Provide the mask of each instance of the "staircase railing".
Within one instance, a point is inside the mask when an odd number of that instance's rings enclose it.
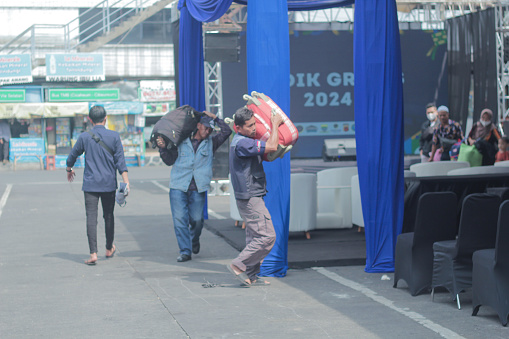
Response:
[[[63,48],[68,44],[65,40],[66,35],[65,34],[66,25],[50,24],[35,24],[30,27],[14,38],[9,42],[0,48],[0,54],[17,54],[32,53],[34,56],[36,51],[36,46],[44,48],[46,47],[51,48],[52,46]]]
[[[124,20],[131,16],[136,14],[145,8],[157,2],[157,0],[104,0],[80,14],[78,17],[66,24],[66,41],[69,43],[66,49],[67,51],[75,50],[78,46],[86,43],[99,36],[109,32],[114,27],[118,25]]]
[[[86,43],[97,37],[106,33],[126,19],[130,16],[135,15],[145,8],[157,2],[159,0],[103,0],[95,6],[90,8],[83,12],[77,17],[66,24],[37,24],[33,25],[14,38],[9,42],[0,48],[0,54],[16,54],[31,53],[34,60],[37,49],[52,49],[63,50],[67,52],[72,52],[76,50],[78,46]]]

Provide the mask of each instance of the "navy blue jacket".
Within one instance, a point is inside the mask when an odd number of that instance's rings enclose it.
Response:
[[[234,137],[230,146],[229,161],[229,166],[231,178],[231,183],[234,189],[235,199],[249,199],[252,197],[260,197],[266,195],[266,181],[264,169],[262,164],[263,160],[262,157],[265,151],[266,142],[246,137],[237,133]]]
[[[118,133],[114,131],[108,130],[102,125],[96,125],[92,128],[92,132],[104,142],[113,152],[113,156],[98,143],[92,139],[91,135],[87,132],[82,133],[71,151],[67,159],[67,166],[72,168],[76,160],[81,154],[85,153],[85,166],[82,190],[86,192],[114,192],[117,188],[116,170],[121,174],[127,171],[124,155],[123,147]]]

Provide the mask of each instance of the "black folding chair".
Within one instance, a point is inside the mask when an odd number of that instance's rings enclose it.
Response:
[[[440,287],[445,287],[452,295],[453,299],[456,299],[458,308],[461,309],[459,293],[470,287],[472,283],[472,256],[474,252],[481,249],[494,248],[495,244],[497,228],[497,220],[500,203],[500,197],[494,195],[477,193],[469,195],[464,199],[461,212],[458,236],[456,240],[443,241],[435,242],[433,246],[434,258],[432,284],[432,300],[433,300],[435,288]]]
[[[486,189],[486,193],[489,194],[493,194],[499,196],[500,196],[502,201],[509,200],[509,187],[490,187]]]
[[[498,228],[495,249],[488,249],[476,251],[473,256],[473,277],[472,281],[473,299],[473,316],[477,315],[481,305],[486,305],[495,309],[503,326],[507,326],[509,313],[509,201],[504,201],[500,207],[498,222]]]
[[[455,239],[456,233],[456,220],[457,198],[455,193],[451,192],[431,192],[424,194],[419,198],[415,223],[414,232],[400,234],[397,239],[395,258],[394,288],[396,288],[399,280],[404,280],[407,284],[411,295],[416,296],[424,291],[428,292],[431,288],[431,283],[433,268],[433,243],[439,241]]]

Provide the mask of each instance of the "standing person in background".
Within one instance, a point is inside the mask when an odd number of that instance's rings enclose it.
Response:
[[[428,103],[426,106],[426,113],[427,119],[421,126],[421,136],[419,141],[420,145],[420,150],[421,162],[428,162],[432,147],[432,141],[433,137],[434,129],[438,122],[437,109],[434,103]]]
[[[283,122],[282,115],[276,114],[271,117],[272,128],[270,138],[266,141],[254,139],[256,131],[256,121],[252,110],[242,107],[236,111],[234,121],[238,132],[234,137],[230,146],[229,163],[231,178],[231,183],[234,189],[236,201],[239,212],[246,224],[246,246],[243,250],[227,267],[237,280],[247,287],[256,284],[269,285],[269,282],[260,280],[257,275],[260,271],[261,262],[268,255],[276,240],[276,235],[270,214],[265,205],[263,198],[266,194],[266,180],[263,165],[263,154],[277,151],[279,138],[278,128]]]
[[[469,145],[475,145],[476,147],[482,155],[482,166],[490,165],[494,165],[498,141],[501,137],[500,133],[492,121],[493,114],[491,110],[486,108],[487,109],[482,110],[480,120],[474,124],[468,136],[468,140],[467,141]]]
[[[455,143],[464,139],[463,131],[460,124],[453,120],[449,119],[449,109],[445,106],[441,106],[437,108],[439,123],[434,130],[431,155],[428,161],[430,162],[434,161],[434,156],[438,150],[441,154],[440,161],[450,160],[450,156],[449,152],[452,146]]]
[[[198,254],[200,250],[200,243],[199,239],[203,226],[203,214],[206,198],[206,193],[209,188],[212,177],[212,164],[214,152],[227,140],[231,133],[231,129],[223,120],[218,118],[212,113],[204,111],[204,115],[198,123],[196,131],[176,148],[168,151],[164,140],[160,135],[156,141],[162,161],[169,166],[173,165],[170,176],[170,201],[172,217],[179,250],[178,262],[185,262],[192,259],[192,254]],[[220,132],[212,137],[211,134],[216,123],[220,128]]]
[[[8,122],[5,120],[0,120],[0,161],[4,162],[2,163],[6,165],[9,161],[9,144],[11,136],[10,126]]]
[[[89,112],[89,118],[93,125],[91,131],[82,133],[67,158],[67,178],[70,183],[75,179],[75,173],[72,168],[80,155],[85,153],[85,165],[82,189],[84,193],[86,216],[87,234],[90,252],[90,258],[84,262],[88,265],[95,265],[98,259],[97,252],[97,226],[98,206],[99,198],[101,202],[105,224],[106,244],[106,258],[112,258],[116,250],[114,243],[114,216],[115,194],[117,187],[116,170],[120,173],[126,186],[126,192],[130,189],[127,169],[125,161],[123,147],[118,133],[105,129],[106,119],[106,110],[100,106],[93,106]]]
[[[498,146],[499,150],[496,155],[496,162],[509,160],[509,150],[508,152],[509,138],[507,137],[501,137],[498,141]]]

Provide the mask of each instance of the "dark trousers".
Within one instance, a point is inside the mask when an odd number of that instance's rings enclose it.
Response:
[[[114,235],[114,217],[115,195],[115,191],[111,192],[84,192],[86,214],[87,234],[89,245],[90,253],[97,253],[97,232],[98,202],[100,197],[102,206],[105,225],[106,245],[106,250],[111,250],[113,245]]]
[[[0,161],[6,160],[7,162],[9,159],[9,141],[3,139],[3,144],[0,144]]]

